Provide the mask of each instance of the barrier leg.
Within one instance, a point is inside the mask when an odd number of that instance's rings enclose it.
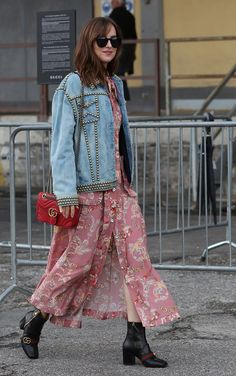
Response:
[[[232,216],[231,212],[232,192],[232,147],[233,139],[232,128],[228,128],[228,147],[227,152],[228,172],[227,177],[228,181],[227,190],[227,221],[226,236],[226,240],[213,244],[209,246],[205,249],[204,250],[201,256],[201,261],[205,261],[209,251],[213,249],[217,248],[223,245],[229,245],[230,255],[230,264],[232,260],[231,248],[236,248],[236,243],[232,242]]]
[[[33,293],[32,292],[26,289],[20,287],[15,284],[14,284],[10,286],[0,295],[0,303],[3,302],[4,299],[7,298],[7,297],[11,292],[16,291],[17,291],[27,296],[29,296]]]
[[[224,245],[229,245],[234,248],[236,248],[236,243],[230,242],[227,240],[223,241],[210,245],[206,250],[205,248],[201,256],[201,261],[205,261],[207,253],[208,252],[211,250],[215,249]]]

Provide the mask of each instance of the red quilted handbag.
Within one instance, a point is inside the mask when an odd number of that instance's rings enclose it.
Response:
[[[75,208],[75,213],[73,218],[71,217],[65,218],[62,213],[60,213],[58,204],[55,195],[51,193],[48,193],[49,184],[51,180],[51,169],[50,169],[48,178],[48,182],[46,190],[48,192],[42,192],[38,193],[36,205],[36,217],[38,221],[66,228],[71,228],[77,226],[79,219],[79,208]],[[78,120],[82,123],[83,114],[84,92],[84,87],[82,84],[81,112]]]
[[[79,218],[79,208],[75,208],[75,213],[73,218],[71,217],[65,218],[62,213],[60,213],[58,204],[57,203],[55,195],[50,193],[40,192],[37,197],[36,208],[36,217],[38,221],[66,228],[70,228],[74,227],[78,224]]]

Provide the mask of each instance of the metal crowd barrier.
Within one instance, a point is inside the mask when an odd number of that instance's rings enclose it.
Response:
[[[43,127],[44,131],[43,130],[36,140],[31,141],[29,132],[23,132],[16,130],[25,126],[25,123],[3,122],[5,123],[0,123],[0,132],[4,129],[6,134],[8,133],[9,137],[8,141],[5,141],[3,145],[6,149],[8,146],[8,151],[4,157],[9,171],[8,177],[8,181],[5,187],[0,187],[5,195],[11,192],[12,182],[13,178],[11,164],[14,157],[14,170],[16,167],[17,159],[22,164],[21,171],[17,173],[19,176],[21,172],[21,179],[23,183],[14,184],[15,188],[15,198],[19,190],[21,196],[26,196],[27,208],[27,241],[16,244],[17,248],[21,249],[30,248],[40,248],[40,245],[33,245],[31,240],[32,236],[31,221],[32,223],[31,208],[31,204],[32,198],[30,193],[31,191],[31,169],[32,157],[31,153],[32,149],[32,143],[39,146],[41,150],[40,156],[41,166],[42,166],[41,171],[35,171],[36,175],[41,172],[41,179],[43,189],[44,189],[47,179],[49,160],[49,152],[46,157],[45,148],[49,149],[48,141],[50,143],[50,137],[45,137],[45,132],[51,132],[51,126],[46,122],[28,123],[27,126],[34,136],[37,131],[38,127]],[[7,239],[1,239],[0,235],[0,247],[7,248],[11,248],[11,240]],[[20,133],[22,139],[14,141],[14,149],[12,148],[11,141],[11,136],[14,131],[14,139]],[[16,155],[16,145],[19,145],[19,149],[22,149],[21,155]],[[45,245],[46,243],[47,231],[45,226],[43,237]],[[14,174],[14,180],[18,180],[17,179]],[[10,203],[12,203],[11,199]]]
[[[20,123],[5,122],[0,124],[0,129],[4,128],[8,131],[10,136],[9,145],[9,182],[10,204],[10,240],[6,240],[0,239],[0,248],[11,248],[11,277],[12,285],[7,288],[0,296],[0,303],[11,291],[16,290],[25,294],[29,294],[28,290],[19,286],[17,273],[19,265],[36,265],[45,264],[45,261],[41,260],[35,261],[33,255],[33,250],[49,250],[48,242],[50,241],[52,231],[48,226],[43,225],[42,235],[43,243],[39,245],[33,243],[32,232],[32,198],[31,175],[32,145],[39,145],[41,152],[41,157],[38,161],[38,165],[42,167],[36,173],[41,172],[42,189],[45,189],[48,171],[49,161],[49,152],[45,153],[46,143],[49,151],[50,145],[50,139],[51,125],[47,123],[31,123],[26,126]],[[16,188],[16,162],[18,161],[18,166],[24,164],[24,172],[21,170],[24,174],[25,186],[20,188],[20,194],[26,197],[26,223],[24,223],[26,230],[26,239],[22,240],[21,233],[18,233],[20,239],[17,243],[16,210],[16,197],[17,193]],[[19,251],[28,250],[28,259],[21,260],[19,257]],[[41,140],[34,140],[31,143],[31,134],[35,136],[36,131],[41,131],[40,136]],[[16,155],[16,145],[20,145],[20,148],[23,149],[21,157]],[[16,140],[16,136],[23,133],[21,140]],[[45,140],[46,133],[48,135]],[[48,160],[46,164],[46,159]]]
[[[236,122],[219,119],[213,122],[204,121],[201,117],[190,120],[177,121],[173,119],[145,120],[136,121],[132,118],[130,125],[133,139],[134,173],[134,184],[146,223],[149,240],[154,241],[157,249],[154,266],[159,269],[199,270],[236,271],[233,261],[233,250],[236,246],[232,239],[232,177],[234,130],[236,126]],[[37,159],[35,167],[41,176],[42,190],[45,189],[48,167],[48,154],[50,146],[50,123],[19,126],[12,131],[10,138],[10,216],[11,238],[8,244],[0,241],[0,247],[6,246],[11,248],[11,274],[12,284],[0,296],[0,303],[14,288],[24,293],[29,293],[26,289],[19,286],[17,274],[19,266],[23,265],[28,266],[45,264],[46,254],[41,251],[48,251],[51,237],[50,226],[37,224],[32,216],[33,197],[37,193],[32,191],[32,150],[35,141],[31,141],[31,136],[35,131],[41,138],[41,157]],[[17,138],[20,134],[24,135],[26,198],[26,214],[27,241],[22,241],[22,234],[17,233],[16,220],[16,154]],[[220,128],[221,132],[210,151],[217,160],[218,167],[214,200],[209,191],[209,173],[208,169],[209,159],[209,141],[214,131]],[[192,162],[192,130],[197,131],[198,153],[198,200],[193,196],[192,187],[192,174],[195,166]],[[209,251],[222,246],[227,262],[223,265],[211,264]],[[216,242],[217,236],[217,231],[220,227],[225,229],[225,237]],[[193,231],[199,231],[199,238],[196,244],[192,244]],[[43,238],[42,244],[36,244],[34,234]],[[200,265],[192,263],[192,259],[197,257],[202,260]],[[170,238],[172,248],[174,240],[175,250],[170,252]],[[33,232],[36,225],[37,231]]]
[[[232,215],[231,211],[232,201],[232,182],[233,144],[234,140],[233,133],[235,126],[235,122],[224,121],[218,120],[214,122],[190,121],[180,121],[182,122],[172,121],[154,122],[150,121],[145,123],[133,122],[130,127],[133,128],[135,164],[136,171],[135,176],[135,184],[136,190],[142,197],[141,203],[143,214],[148,210],[147,196],[148,176],[154,175],[155,183],[153,187],[151,202],[154,202],[153,209],[153,220],[148,230],[148,236],[157,236],[158,246],[158,263],[154,263],[155,267],[161,269],[210,270],[236,271],[232,258],[232,248],[236,248],[236,244],[232,240]],[[216,173],[214,206],[209,200],[208,163],[212,162],[212,168],[216,161],[208,161],[208,141],[216,128],[219,139],[215,141],[214,147],[218,166]],[[194,202],[191,185],[193,170],[192,155],[191,130],[198,131],[198,178],[198,200]],[[199,244],[195,244],[204,250],[200,258],[206,264],[198,265],[187,264],[190,256],[186,251],[186,247],[191,248],[192,235],[194,230],[199,232]],[[228,246],[228,265],[210,265],[209,258],[209,251],[222,246]],[[176,257],[179,261],[176,265],[166,258],[165,239],[175,233],[180,233],[176,247]],[[147,145],[153,145],[152,157],[153,167],[151,171],[147,172],[147,165],[148,149]],[[217,237],[216,229],[224,225],[226,231],[225,238],[214,243]],[[173,159],[176,160],[175,189],[170,192],[173,172]],[[140,179],[143,184],[140,188]],[[221,128],[221,133],[217,131]],[[141,170],[142,177],[139,176]]]

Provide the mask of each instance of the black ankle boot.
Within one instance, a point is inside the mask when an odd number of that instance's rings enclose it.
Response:
[[[42,315],[40,310],[36,309],[28,312],[26,314],[20,321],[20,329],[24,330],[23,331],[23,334],[21,338],[21,344],[24,351],[27,356],[32,359],[37,359],[38,357],[38,344],[42,328],[44,324],[47,320]]]
[[[147,342],[145,333],[145,329],[142,324],[143,323],[127,322],[128,326],[127,335],[125,340],[123,344],[123,365],[135,365],[135,357],[139,358],[142,363],[145,367],[158,368],[156,367],[163,368],[168,365],[166,361],[158,358],[156,356],[151,350]]]

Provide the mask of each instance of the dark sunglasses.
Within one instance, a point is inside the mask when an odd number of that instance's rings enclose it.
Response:
[[[108,42],[109,40],[113,48],[118,48],[121,44],[121,38],[119,37],[114,36],[110,38],[105,37],[101,36],[102,37],[97,37],[96,40],[98,47],[102,48],[106,46]]]

